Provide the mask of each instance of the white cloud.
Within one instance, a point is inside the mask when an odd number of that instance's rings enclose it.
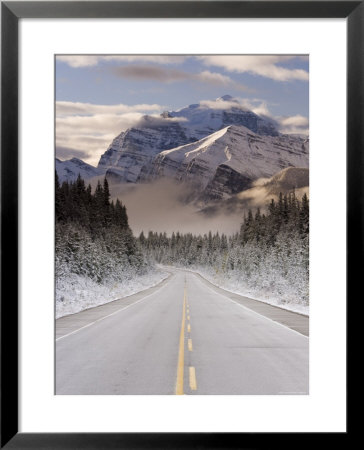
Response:
[[[62,149],[63,155],[72,154],[72,149],[79,155],[87,155],[83,159],[90,164],[97,165],[100,157],[106,150],[113,139],[120,133],[133,126],[143,126],[143,117],[147,112],[154,120],[148,123],[148,127],[161,121],[182,121],[187,119],[182,118],[164,119],[160,118],[160,112],[167,108],[157,104],[121,105],[98,105],[87,103],[58,101],[56,105],[56,147]],[[211,101],[206,100],[200,102],[200,107],[210,107],[215,108],[238,107],[251,110],[259,115],[267,117],[276,123],[280,132],[288,134],[308,134],[308,118],[301,115],[297,115],[286,117],[276,117],[269,110],[267,103],[260,99],[248,99],[240,98],[235,101],[223,101],[219,100]]]
[[[236,82],[229,77],[221,74],[208,71],[203,71],[195,75],[196,80],[206,83],[218,85],[225,86],[237,89],[237,90],[246,91],[249,89],[244,85]]]
[[[256,56],[258,55],[205,55],[196,57],[206,65],[221,67],[229,72],[245,73],[245,72],[270,78],[277,81],[290,81],[294,80],[307,81],[309,77],[308,72],[302,69],[292,69],[283,67],[277,64],[296,58],[293,56],[265,55]]]
[[[286,126],[307,127],[308,125],[308,118],[301,115],[296,115],[294,116],[281,118],[280,122],[282,126]]]
[[[76,131],[79,133],[84,133],[92,135],[97,135],[109,133],[117,133],[117,131],[125,129],[138,120],[144,115],[142,113],[134,112],[132,113],[120,114],[97,114],[90,116],[75,116],[59,117],[56,119],[57,129],[57,133],[66,133]]]
[[[84,160],[90,164],[97,165],[100,156],[104,153],[111,142],[119,133],[136,124],[144,114],[135,112],[118,115],[116,114],[98,114],[91,116],[76,116],[60,117],[56,118],[56,147],[64,147],[80,151],[87,152],[88,156]]]
[[[160,64],[181,64],[186,58],[185,56],[173,55],[172,56],[168,55],[57,55],[57,60],[65,63],[74,68],[97,66],[101,62],[144,62]]]
[[[116,76],[123,78],[129,78],[135,81],[156,81],[164,83],[171,83],[189,81],[195,81],[215,85],[228,86],[240,90],[248,90],[245,86],[232,80],[230,77],[222,74],[206,70],[201,72],[195,73],[172,68],[159,67],[155,65],[147,65],[134,64],[130,65],[112,67],[112,73]]]
[[[241,98],[243,99],[239,99],[240,102],[244,108],[252,111],[256,114],[262,116],[273,118],[273,116],[269,110],[267,103],[263,100],[259,99],[247,99]]]
[[[267,118],[273,121],[280,132],[286,134],[301,134],[308,135],[309,133],[308,124],[309,126],[309,121],[307,117],[301,115],[287,116],[274,116],[269,109],[267,104],[264,100],[258,99],[239,99],[240,103],[247,109],[251,110],[256,114]]]
[[[224,109],[234,107],[241,107],[241,105],[235,102],[224,101],[224,102],[217,100],[203,100],[199,102],[199,106],[201,109],[206,108],[220,109]]]
[[[158,111],[164,108],[163,106],[156,104],[147,104],[127,105],[123,104],[109,105],[99,105],[95,104],[87,103],[64,101],[56,101],[56,117],[75,115],[88,115],[86,116],[97,114],[123,114],[131,112],[141,112]]]
[[[62,149],[64,155],[67,153],[71,154],[72,149],[78,154],[85,154],[84,160],[90,164],[97,165],[100,156],[104,153],[111,142],[119,133],[135,125],[139,122],[146,112],[160,112],[164,107],[154,104],[150,105],[146,104],[138,105],[98,105],[86,103],[74,102],[56,102],[56,147]]]
[[[205,81],[214,84],[214,83],[218,84],[227,85],[231,84],[233,81],[230,77],[226,76],[223,75],[219,73],[215,73],[208,71],[204,71],[196,75],[196,78],[200,79],[201,81]]]
[[[223,101],[218,99],[214,100],[204,100],[200,101],[200,107],[204,109],[204,107],[217,109],[236,108],[240,108],[244,110],[250,110],[256,114],[263,116],[273,118],[273,116],[269,110],[267,104],[264,100],[256,99],[236,98],[231,101],[225,100]]]
[[[287,62],[295,58],[307,61],[308,57],[304,55],[203,55],[199,56],[167,55],[57,55],[57,61],[63,62],[74,68],[89,67],[96,66],[102,62],[138,63],[159,64],[181,64],[189,58],[194,58],[200,60],[207,66],[211,66],[220,67],[229,72],[242,73],[249,73],[269,78],[278,81],[290,81],[295,80],[308,81],[309,75],[307,70],[283,67],[280,63]],[[220,82],[224,81],[225,76],[220,74],[214,74],[211,78],[208,72],[201,72],[201,78],[205,75],[207,80],[213,81],[213,76],[215,76],[215,81],[220,76]]]
[[[279,124],[279,131],[285,134],[296,134],[309,135],[309,122],[308,118],[301,115],[294,115],[296,116],[282,117],[277,117],[277,121]]]

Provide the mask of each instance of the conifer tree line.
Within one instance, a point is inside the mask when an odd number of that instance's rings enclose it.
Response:
[[[300,201],[294,193],[280,194],[277,201],[272,199],[263,215],[258,207],[255,211],[249,210],[242,223],[238,232],[231,236],[217,233],[210,233],[197,236],[190,233],[184,234],[177,232],[168,237],[165,233],[150,232],[146,237],[142,232],[138,239],[143,252],[149,261],[198,269],[210,275],[212,279],[227,287],[234,285],[243,287],[259,296],[267,292],[274,294],[285,302],[296,302],[307,305],[309,300],[308,294],[309,270],[309,200],[305,193]]]
[[[94,191],[80,176],[73,182],[60,183],[56,172],[55,187],[55,219],[56,223],[55,250],[56,285],[60,286],[79,275],[100,283],[115,283],[128,280],[145,273],[157,263],[185,267],[201,271],[215,283],[231,289],[235,287],[257,296],[273,295],[285,302],[309,304],[309,201],[306,194],[300,199],[292,192],[271,200],[262,213],[260,209],[249,210],[243,219],[238,232],[229,236],[222,233],[207,233],[203,235],[175,232],[170,235],[151,231],[145,236],[143,232],[135,239],[129,226],[126,208],[119,200],[111,201],[107,179],[99,181]]]
[[[128,223],[128,218],[125,206],[117,199],[115,203],[110,200],[110,193],[107,178],[104,178],[103,183],[99,180],[93,193],[90,185],[86,186],[85,182],[79,175],[75,182],[60,182],[56,171],[55,182],[55,237],[56,279],[64,277],[71,273],[88,277],[99,283],[112,279],[119,279],[137,271],[142,271],[145,266],[143,258]]]

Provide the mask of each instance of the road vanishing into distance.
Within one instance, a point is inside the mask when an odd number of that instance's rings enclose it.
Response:
[[[309,360],[308,317],[291,312],[219,289],[195,273],[176,269],[168,269],[171,273],[169,277],[157,286],[132,296],[56,320],[56,394],[168,394],[172,395],[267,394],[308,394]]]

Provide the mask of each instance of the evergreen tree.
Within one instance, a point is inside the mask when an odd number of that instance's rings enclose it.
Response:
[[[126,209],[117,198],[115,206],[110,200],[110,192],[107,180],[105,178],[102,185],[99,180],[93,194],[90,184],[86,187],[84,180],[80,176],[73,182],[63,182],[60,187],[58,176],[56,172],[55,182],[56,256],[56,278],[63,277],[67,272],[88,277],[100,283],[114,274],[120,273],[132,267],[136,273],[144,267],[143,256],[137,246],[136,241],[128,225],[128,219]]]

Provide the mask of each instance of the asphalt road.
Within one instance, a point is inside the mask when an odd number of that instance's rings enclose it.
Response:
[[[171,276],[158,286],[133,296],[56,320],[56,394],[169,394],[173,395],[192,394],[308,394],[309,356],[308,317],[290,312],[221,290],[194,273],[180,270],[172,270]]]

